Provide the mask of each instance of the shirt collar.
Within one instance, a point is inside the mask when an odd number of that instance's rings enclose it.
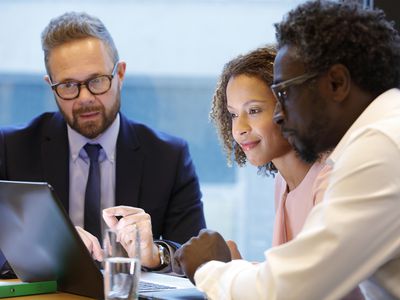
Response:
[[[372,101],[347,131],[333,151],[327,160],[327,164],[334,165],[346,146],[350,138],[360,129],[371,123],[372,123],[386,117],[387,113],[392,111],[399,106],[400,90],[394,88],[385,92]]]
[[[105,155],[105,158],[112,162],[116,161],[115,160],[116,146],[120,125],[120,117],[118,113],[116,117],[110,126],[101,134],[94,139],[90,139],[83,136],[79,133],[73,129],[67,124],[67,128],[69,143],[70,153],[73,163],[77,159],[82,148],[86,143],[99,144],[102,146],[102,151]]]

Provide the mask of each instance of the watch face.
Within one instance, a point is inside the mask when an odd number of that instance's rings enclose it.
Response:
[[[170,261],[170,257],[169,252],[166,248],[161,245],[158,245],[159,251],[160,262],[161,266],[168,265],[169,265]]]
[[[166,265],[169,265],[170,263],[170,254],[169,252],[165,247],[163,252],[164,254],[164,261]]]

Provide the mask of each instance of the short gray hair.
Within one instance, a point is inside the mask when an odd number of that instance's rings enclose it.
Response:
[[[43,31],[41,35],[42,48],[44,52],[44,61],[47,72],[50,76],[50,69],[49,71],[48,61],[51,50],[58,46],[72,41],[91,37],[96,38],[104,42],[115,64],[119,60],[119,56],[113,40],[109,32],[100,19],[83,12],[67,12],[60,16],[52,19]]]

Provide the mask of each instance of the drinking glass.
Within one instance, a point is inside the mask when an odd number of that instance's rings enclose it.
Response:
[[[105,232],[103,247],[104,245],[104,260],[105,264],[104,273],[104,282],[105,300],[138,300],[138,285],[140,277],[141,268],[140,257],[140,239],[139,232],[135,224],[128,232],[126,230],[120,231],[111,229],[107,229]]]

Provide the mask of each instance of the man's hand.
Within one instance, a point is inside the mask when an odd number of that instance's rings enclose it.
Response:
[[[222,236],[217,232],[215,232],[210,230],[202,229],[197,237],[193,237],[179,249],[175,253],[174,259],[180,266],[185,275],[194,283],[194,274],[199,266],[209,261],[214,260],[225,262],[231,261],[231,254],[228,246]]]
[[[92,255],[93,259],[100,261],[103,261],[103,251],[97,238],[90,233],[86,231],[82,228],[78,226],[75,226],[76,229],[84,243],[90,254]]]
[[[237,245],[234,241],[230,240],[227,240],[226,242],[229,248],[231,254],[231,258],[234,259],[242,259],[242,257],[240,251],[238,249]]]
[[[132,231],[135,225],[139,231],[141,241],[140,245],[141,251],[141,262],[143,266],[150,268],[157,268],[160,264],[160,260],[158,251],[158,247],[154,244],[153,239],[151,221],[150,215],[144,212],[144,210],[139,208],[124,206],[119,206],[108,208],[103,210],[103,217],[107,225],[112,229],[120,230],[120,240],[129,255],[129,246],[132,245],[132,237],[133,239]],[[122,217],[118,221],[118,217]]]

